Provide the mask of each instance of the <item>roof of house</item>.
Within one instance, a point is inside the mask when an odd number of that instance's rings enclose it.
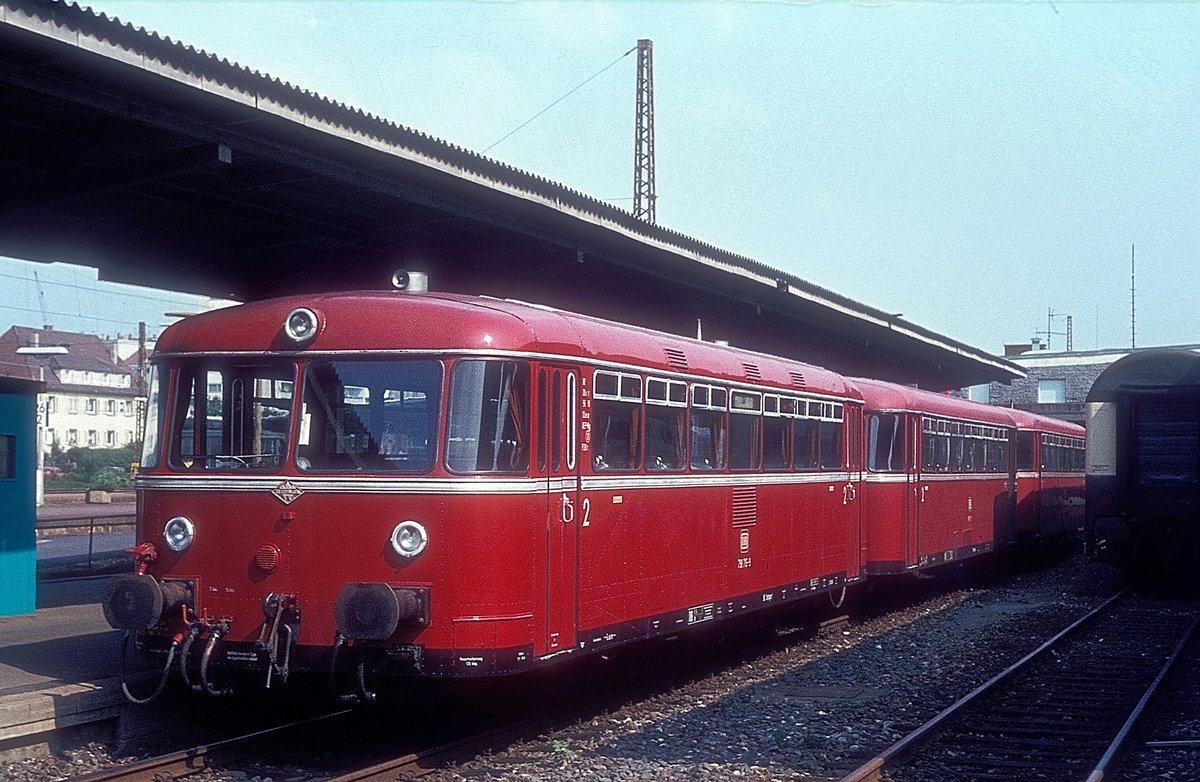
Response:
[[[22,380],[44,381],[48,392],[94,391],[114,396],[135,395],[132,388],[95,384],[63,383],[60,376],[63,370],[87,371],[130,376],[134,373],[129,368],[113,361],[110,350],[101,338],[95,335],[21,326],[13,326],[0,335],[0,376]],[[20,354],[17,349],[31,347],[65,347],[66,353],[39,355]]]

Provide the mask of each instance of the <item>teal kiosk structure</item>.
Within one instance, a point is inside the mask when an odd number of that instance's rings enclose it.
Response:
[[[35,531],[36,523],[35,492],[38,407],[37,395],[46,385],[37,381],[0,377],[0,617],[32,613],[36,608],[36,554]]]

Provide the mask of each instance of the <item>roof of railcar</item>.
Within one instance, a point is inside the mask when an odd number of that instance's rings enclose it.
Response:
[[[1017,409],[1008,410],[1012,415],[1018,429],[1025,429],[1077,437],[1084,437],[1086,430],[1081,426],[1070,422]]]
[[[362,291],[349,293],[304,295],[249,303],[191,317],[169,327],[157,342],[157,355],[211,352],[230,353],[307,353],[332,351],[520,353],[570,357],[595,362],[638,366],[662,373],[711,377],[729,382],[790,388],[795,393],[813,393],[860,399],[855,386],[840,375],[820,367],[758,353],[516,301],[438,293]],[[322,324],[316,337],[299,349],[282,334],[286,315],[299,306],[316,311]]]
[[[849,378],[851,382],[858,388],[863,397],[865,407],[869,410],[911,411],[946,417],[963,419],[1000,426],[1014,426],[1015,422],[1010,410],[973,402],[959,398],[871,379]]]

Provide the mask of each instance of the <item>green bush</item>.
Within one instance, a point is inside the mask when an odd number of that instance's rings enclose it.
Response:
[[[54,479],[55,484],[65,487],[72,486],[110,491],[131,486],[132,481],[129,475],[130,464],[138,458],[138,452],[132,445],[118,448],[72,448],[60,453],[53,452],[47,462],[61,467],[66,471],[62,479]]]
[[[106,491],[113,491],[128,487],[133,483],[129,476],[110,471],[96,473],[87,483],[89,489],[96,489]]]

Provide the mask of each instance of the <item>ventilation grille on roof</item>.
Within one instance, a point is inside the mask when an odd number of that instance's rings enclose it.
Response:
[[[677,349],[663,347],[664,351],[666,355],[669,366],[674,369],[684,371],[688,370],[688,362],[686,356],[682,351]]]
[[[743,366],[747,377],[752,380],[761,380],[761,373],[759,367],[754,364],[743,362]]]
[[[794,371],[789,371],[793,386],[796,388],[802,389],[806,387],[805,379],[802,373]]]

